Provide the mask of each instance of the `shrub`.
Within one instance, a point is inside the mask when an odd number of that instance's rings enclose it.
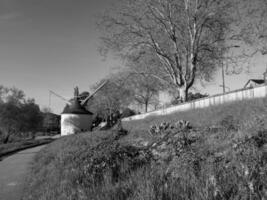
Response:
[[[132,110],[129,108],[125,108],[122,113],[121,116],[121,118],[125,118],[130,117],[136,114],[134,110]]]
[[[219,125],[223,127],[226,131],[237,131],[239,127],[239,121],[235,119],[234,118],[232,115],[229,115],[225,117],[219,122]]]

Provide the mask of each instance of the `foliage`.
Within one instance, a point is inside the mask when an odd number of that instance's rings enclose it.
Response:
[[[50,112],[45,113],[41,114],[43,115],[43,121],[42,125],[43,131],[48,132],[54,132],[52,131],[59,132],[60,130],[60,119],[61,119],[60,115],[57,115]]]
[[[2,85],[0,85],[0,103],[6,103],[8,102],[13,104],[17,106],[25,102],[25,95],[23,91],[16,88],[15,87],[9,88]]]
[[[46,106],[44,106],[43,108],[42,106],[41,112],[45,114],[48,113],[52,113],[52,109],[50,107]]]
[[[198,99],[208,97],[208,94],[202,94],[198,92],[196,93],[189,92],[188,95],[188,101],[192,101]],[[174,99],[171,103],[172,105],[176,105],[182,102],[178,99]]]
[[[238,130],[239,122],[237,119],[233,119],[235,118],[231,115],[229,115],[227,116],[220,121],[219,124],[220,125],[225,129],[228,131],[232,131],[232,130],[236,131]]]
[[[208,97],[208,94],[202,94],[198,92],[196,93],[189,92],[188,97],[188,101],[190,101],[202,98],[207,97]]]
[[[1,86],[0,111],[0,120],[1,138],[2,142],[6,143],[10,140],[11,136],[20,137],[27,137],[29,133],[35,132],[41,128],[42,122],[42,115],[38,105],[36,105],[33,99],[25,99],[23,91],[19,90],[15,88],[8,88]]]
[[[124,118],[132,116],[136,114],[137,113],[133,110],[129,108],[125,108],[125,110],[124,108],[121,114],[121,118]]]

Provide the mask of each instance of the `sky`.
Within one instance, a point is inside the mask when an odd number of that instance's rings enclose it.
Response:
[[[90,89],[90,86],[109,73],[112,68],[117,65],[118,61],[111,59],[104,61],[98,52],[99,42],[99,34],[95,24],[97,17],[96,15],[108,7],[110,0],[9,0],[0,0],[0,84],[10,87],[14,86],[24,91],[27,97],[35,98],[40,107],[48,106],[49,100],[49,90],[52,90],[65,97],[72,97],[74,86],[79,86],[81,91]],[[51,98],[51,107],[56,113],[60,113],[65,103],[53,95]]]
[[[41,108],[49,105],[49,89],[65,97],[69,98],[73,96],[73,87],[78,86],[80,91],[89,90],[92,85],[111,72],[113,68],[121,64],[119,61],[112,57],[105,60],[101,57],[98,51],[100,34],[96,27],[95,23],[97,19],[97,15],[110,7],[112,0],[4,0],[0,0],[0,84],[9,87],[14,86],[24,91],[27,97],[34,98]],[[231,90],[241,88],[249,78],[261,78],[267,63],[267,59],[258,55],[250,63],[251,73],[234,76],[226,76],[226,84]],[[218,73],[213,82],[207,84],[205,88],[199,87],[200,91],[204,93],[215,94],[221,92],[222,88],[218,87],[221,82],[221,75]],[[51,96],[51,107],[54,112],[58,114],[62,111],[65,103],[55,96]]]

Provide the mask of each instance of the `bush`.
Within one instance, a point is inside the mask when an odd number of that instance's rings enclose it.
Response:
[[[122,113],[121,116],[121,118],[125,118],[130,117],[136,114],[134,110],[132,110],[129,108],[125,108]]]
[[[237,131],[239,127],[239,121],[235,119],[234,118],[232,115],[229,115],[225,117],[219,122],[219,125],[225,129],[227,131]]]

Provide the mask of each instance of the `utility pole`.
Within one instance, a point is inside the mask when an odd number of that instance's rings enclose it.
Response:
[[[225,93],[225,74],[223,61],[221,61],[222,73],[222,83],[223,93]]]

